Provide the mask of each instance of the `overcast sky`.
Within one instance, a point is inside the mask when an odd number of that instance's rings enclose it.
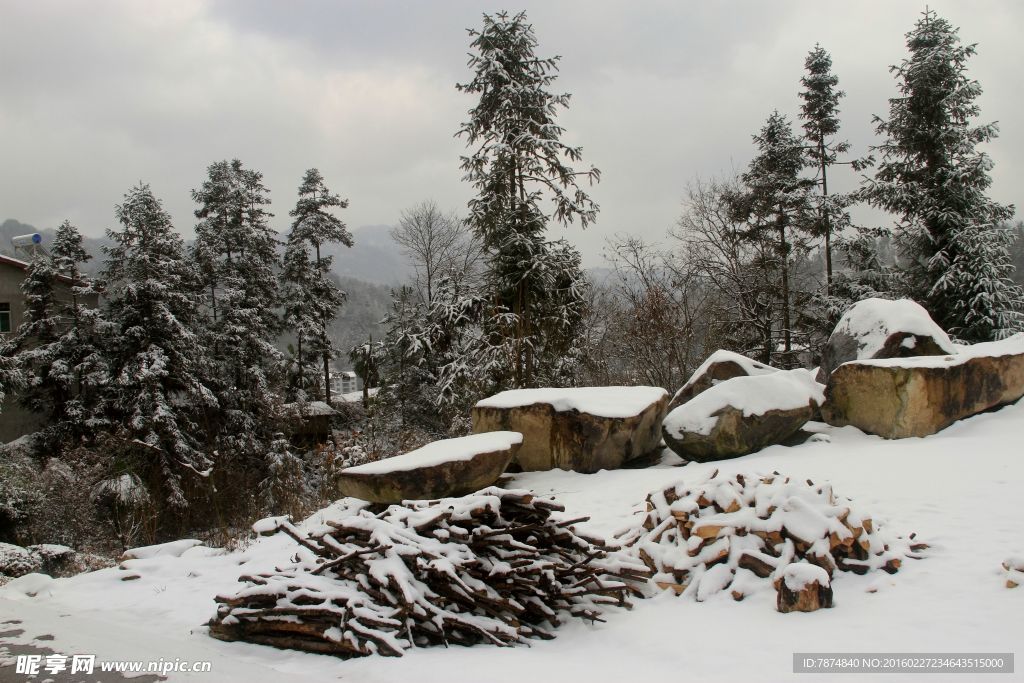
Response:
[[[183,234],[193,235],[191,189],[200,184],[211,161],[235,157],[266,175],[279,231],[285,228],[303,170],[320,167],[330,187],[352,202],[342,216],[351,227],[395,223],[402,209],[426,197],[460,211],[471,194],[457,166],[465,144],[452,136],[474,101],[454,86],[468,80],[466,28],[503,6],[468,2],[372,2],[159,0],[143,2],[0,0],[0,219],[15,218],[38,227],[53,227],[66,217],[94,236],[113,224],[113,207],[139,179],[150,183]],[[583,249],[588,265],[598,265],[605,240],[617,233],[634,233],[658,241],[677,218],[686,182],[742,168],[754,153],[750,138],[774,108],[795,117],[804,57],[816,41],[830,51],[843,89],[843,132],[859,155],[874,141],[871,114],[885,115],[896,85],[887,68],[905,57],[904,37],[925,5],[917,2],[814,2],[548,1],[504,5],[509,11],[526,10],[540,42],[540,56],[562,55],[557,89],[573,93],[570,109],[560,114],[567,141],[584,147],[584,161],[601,168],[604,180],[591,191],[602,210],[598,222],[584,233],[576,226],[557,230]],[[962,40],[979,44],[969,72],[983,85],[982,120],[999,120],[1003,134],[987,150],[995,161],[993,197],[1004,202],[1024,202],[1024,89],[1020,84],[1024,2],[929,0],[928,4],[959,27]],[[856,181],[852,174],[835,182],[841,188]]]

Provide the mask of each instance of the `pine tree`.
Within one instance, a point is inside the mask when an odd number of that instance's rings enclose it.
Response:
[[[289,346],[290,354],[288,366],[288,399],[305,401],[320,389],[317,373],[310,368],[320,359],[310,351],[310,342],[318,333],[320,326],[312,301],[316,271],[306,244],[302,241],[289,237],[283,258],[282,285],[283,317],[287,329],[295,335],[295,344]]]
[[[104,248],[108,257],[102,274],[106,285],[107,313],[111,329],[107,341],[111,377],[105,396],[106,410],[115,428],[113,436],[122,444],[123,452],[131,459],[131,468],[155,489],[162,489],[164,498],[176,509],[188,505],[182,486],[182,474],[191,473],[206,476],[212,464],[204,450],[198,420],[202,412],[216,407],[216,399],[201,377],[203,348],[197,334],[198,272],[185,254],[182,239],[174,230],[169,216],[146,183],[131,189],[115,211],[121,229],[106,231],[112,245]]]
[[[9,392],[20,389],[24,383],[23,373],[16,359],[14,345],[5,339],[0,338],[0,412],[2,412],[2,406]]]
[[[796,320],[791,282],[792,261],[807,250],[805,236],[810,227],[810,189],[814,181],[801,177],[807,158],[800,140],[795,136],[787,119],[775,110],[759,133],[753,137],[759,151],[742,177],[745,188],[732,198],[734,216],[747,222],[747,240],[762,241],[769,235],[774,236],[773,270],[778,274],[778,301],[780,316],[779,330],[782,338],[781,364],[786,367],[794,365],[793,331]],[[775,350],[766,346],[762,351],[761,360],[770,363]]]
[[[279,300],[275,233],[267,222],[272,215],[264,208],[270,203],[261,173],[246,168],[237,160],[212,163],[202,187],[192,192],[193,199],[200,205],[195,214],[199,221],[192,253],[201,273],[201,289],[205,294],[203,343],[212,353],[210,373],[219,404],[217,427],[218,450],[250,458],[260,458],[273,436],[272,426],[277,414],[278,397],[274,391],[284,361],[275,344],[281,325],[275,310]]]
[[[821,193],[818,209],[820,223],[814,230],[823,236],[826,271],[826,295],[830,294],[833,280],[832,245],[832,235],[841,231],[847,221],[845,211],[851,200],[845,195],[830,195],[828,187],[828,169],[837,162],[838,155],[849,150],[849,144],[844,141],[835,141],[831,139],[839,132],[839,101],[846,93],[836,89],[838,78],[831,72],[832,62],[830,54],[817,44],[805,60],[806,75],[800,80],[805,89],[799,94],[803,102],[800,113],[806,138],[810,144],[808,154],[812,163],[817,170]]]
[[[938,323],[961,340],[978,342],[1006,336],[1024,327],[1024,292],[1010,280],[1013,268],[1009,252],[1009,234],[999,226],[1013,216],[1014,207],[998,204],[986,196],[991,180],[992,160],[977,147],[997,137],[997,124],[972,124],[981,111],[976,101],[982,91],[979,83],[967,76],[967,62],[976,52],[974,45],[961,45],[957,29],[929,9],[906,36],[910,57],[891,69],[898,79],[899,96],[891,99],[887,121],[875,116],[878,134],[887,139],[876,148],[882,155],[874,178],[866,181],[862,192],[870,204],[897,214],[896,236],[908,295],[923,304]]]
[[[330,361],[338,354],[327,330],[345,299],[345,295],[329,277],[333,258],[322,253],[323,247],[336,243],[351,247],[354,241],[346,226],[330,209],[346,209],[349,203],[329,191],[320,172],[314,168],[307,171],[299,188],[299,196],[295,209],[288,214],[294,218],[285,256],[286,321],[300,338],[297,360],[299,378],[305,377],[306,358],[303,354],[303,342],[308,356],[319,358],[323,364],[324,399],[330,404]],[[316,260],[310,261],[308,249],[312,248]]]
[[[469,203],[469,224],[476,230],[489,256],[488,329],[511,361],[501,382],[514,387],[535,386],[539,376],[538,367],[553,359],[537,359],[546,301],[551,293],[542,287],[551,276],[540,276],[533,270],[538,263],[566,263],[543,238],[549,218],[543,211],[544,202],[551,202],[554,221],[567,224],[578,218],[583,228],[596,219],[598,207],[578,185],[580,175],[595,183],[601,175],[595,167],[579,173],[568,164],[581,161],[582,149],[560,142],[564,130],[556,121],[557,110],[568,107],[570,95],[551,93],[559,58],[540,58],[535,53],[538,42],[524,12],[511,16],[503,12],[493,15],[483,14],[483,29],[468,31],[472,37],[469,65],[474,79],[458,89],[480,97],[456,135],[464,136],[472,151],[460,161],[465,180],[471,183],[478,193]]]
[[[295,519],[302,518],[302,502],[306,499],[307,489],[302,459],[292,453],[290,442],[280,433],[274,433],[268,445],[264,466],[267,476],[260,482],[259,489],[264,510],[269,514],[276,515],[288,514]]]
[[[68,220],[58,227],[49,255],[34,259],[24,286],[32,291],[30,297],[34,299],[32,324],[25,327],[24,332],[28,338],[26,351],[22,355],[23,362],[32,367],[32,380],[23,398],[27,406],[35,412],[48,415],[47,424],[37,446],[48,449],[59,448],[61,442],[91,433],[96,425],[99,394],[108,379],[105,354],[100,336],[104,324],[99,310],[82,302],[98,294],[93,282],[81,272],[81,266],[92,258],[84,249],[82,236]],[[55,296],[54,285],[58,282],[69,291],[67,295]]]
[[[420,303],[420,294],[412,287],[404,286],[392,292],[391,310],[383,322],[388,328],[382,344],[382,355],[383,386],[377,398],[377,404],[384,410],[391,410],[397,415],[401,427],[414,426],[435,433],[444,431],[437,404],[438,364],[446,351],[443,341],[437,332],[436,321],[431,319],[429,304]],[[361,356],[374,359],[373,345],[362,345]],[[438,280],[431,281],[431,293],[435,292]]]
[[[47,255],[39,255],[31,261],[26,275],[21,284],[25,308],[22,322],[14,339],[18,362],[24,374],[25,384],[19,398],[20,403],[30,411],[43,416],[46,423],[62,420],[64,405],[69,398],[68,387],[60,379],[54,355],[55,345],[60,333],[60,321],[58,315],[55,288],[57,274],[52,259]]]

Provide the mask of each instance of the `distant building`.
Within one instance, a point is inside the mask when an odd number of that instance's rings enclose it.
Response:
[[[23,321],[25,311],[24,296],[21,290],[21,285],[30,266],[29,262],[0,254],[0,334],[9,339]],[[41,425],[41,417],[24,409],[19,405],[13,392],[7,392],[0,414],[0,442],[8,442],[21,436],[38,430]],[[66,276],[59,276],[54,287],[55,297],[58,302],[69,302],[71,298],[71,287],[75,282]],[[84,306],[98,307],[98,295],[94,294],[79,300]]]
[[[361,387],[359,379],[355,372],[350,370],[342,371],[332,369],[330,375],[331,389],[332,395],[345,394],[359,391]]]

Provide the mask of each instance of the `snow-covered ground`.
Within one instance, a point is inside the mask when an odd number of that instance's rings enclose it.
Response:
[[[506,649],[487,647],[413,650],[401,658],[338,659],[211,639],[204,624],[214,612],[213,595],[236,591],[238,575],[286,563],[294,544],[284,537],[263,538],[231,554],[181,543],[181,556],[157,555],[128,562],[129,570],[112,569],[60,580],[18,579],[0,590],[0,621],[20,619],[21,643],[49,633],[56,639],[37,643],[63,653],[95,653],[103,660],[211,660],[211,673],[171,674],[170,680],[241,681],[414,681],[424,683],[555,681],[705,681],[866,680],[871,676],[841,674],[822,676],[791,673],[793,652],[1024,652],[1024,587],[1008,590],[999,563],[1024,551],[1024,402],[960,422],[932,438],[887,441],[847,428],[813,425],[821,434],[797,448],[772,447],[754,455],[715,464],[677,466],[673,455],[650,469],[607,471],[586,475],[562,471],[517,474],[509,486],[556,494],[569,516],[591,515],[586,530],[609,535],[637,521],[645,494],[676,481],[702,478],[717,467],[724,473],[778,471],[797,478],[831,482],[837,495],[846,496],[896,533],[917,532],[919,539],[932,545],[925,560],[907,562],[897,574],[838,575],[834,581],[835,609],[782,615],[774,610],[774,591],[767,588],[738,603],[723,593],[701,603],[667,594],[636,603],[632,611],[608,611],[604,625],[570,621],[553,641]],[[886,674],[873,676],[878,680],[972,681],[973,675]],[[1024,680],[1024,662],[1017,661],[1017,674],[991,676],[992,680]]]

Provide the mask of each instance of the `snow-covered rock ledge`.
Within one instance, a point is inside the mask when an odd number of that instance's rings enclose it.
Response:
[[[770,370],[767,374],[734,377],[714,385],[670,412],[663,422],[663,436],[668,447],[685,459],[702,462],[736,457],[757,451],[769,445],[783,442],[795,433],[810,419],[823,400],[822,385],[816,382],[809,371],[802,369],[785,371]]]
[[[476,433],[503,430],[520,431],[525,439],[514,459],[523,470],[563,469],[586,473],[618,468],[625,462],[649,453],[659,445],[661,438],[661,423],[667,411],[668,393],[661,387],[588,387],[529,389],[505,391],[478,402],[472,410],[473,429]]]
[[[339,489],[342,494],[377,503],[398,503],[404,500],[432,499],[470,493],[491,485],[500,477],[523,441],[522,434],[506,431],[496,431],[488,433],[437,441],[405,454],[344,469],[339,475]]]
[[[823,419],[835,426],[853,425],[866,432],[889,438],[921,437],[936,433],[959,420],[997,406],[1014,402],[1024,396],[1024,333],[1004,340],[959,347],[957,353],[944,356],[858,360],[840,365],[830,376],[826,389],[826,402],[822,409]]]

